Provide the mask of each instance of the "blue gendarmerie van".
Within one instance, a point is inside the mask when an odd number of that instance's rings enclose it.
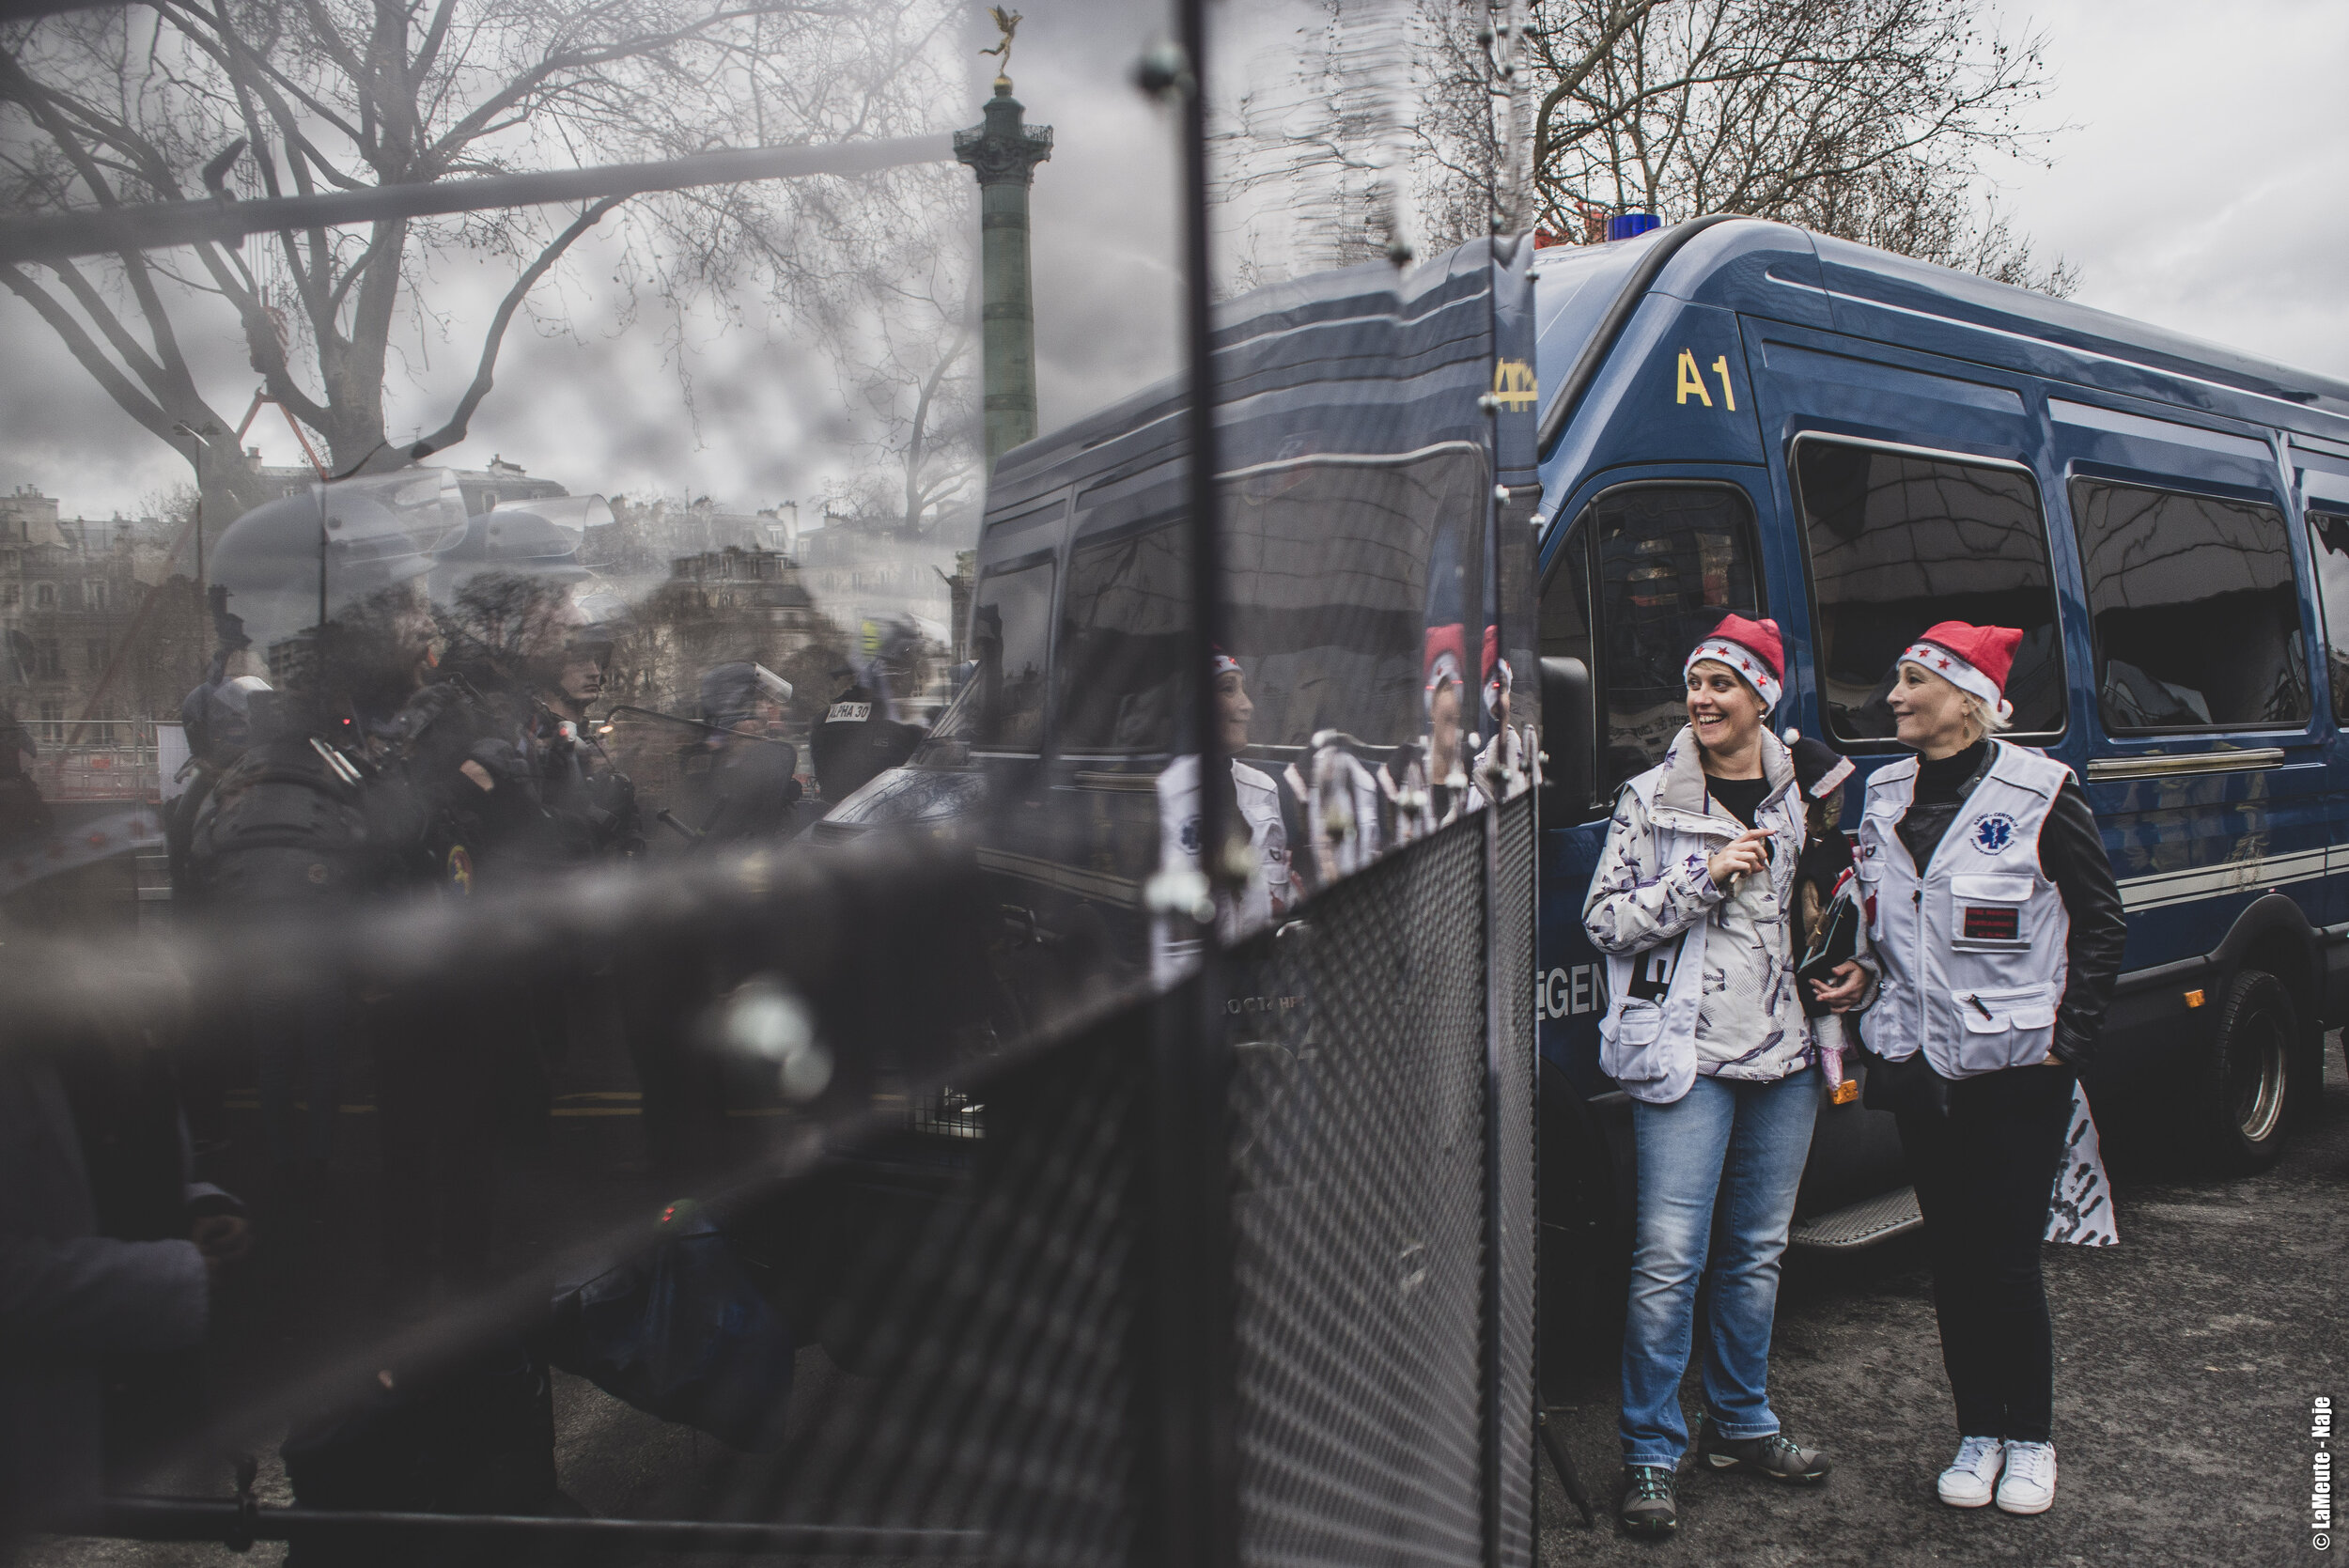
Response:
[[[1618,784],[1654,762],[1683,722],[1681,657],[1725,613],[1775,617],[1786,638],[1786,697],[1773,723],[1819,736],[1854,758],[1842,826],[1853,830],[1867,776],[1901,752],[1884,699],[1894,660],[1930,623],[1952,618],[2023,629],[2009,689],[2015,739],[2074,768],[2102,825],[2129,918],[2123,977],[2087,1090],[2109,1136],[2182,1135],[2220,1169],[2266,1165],[2322,1079],[2324,1030],[2349,1014],[2349,762],[2339,722],[2349,709],[2349,387],[2064,302],[1771,223],[1703,219],[1604,247],[1546,249],[1535,260],[1545,745],[1553,762],[1541,821],[1538,1015],[1548,1116],[1585,1134],[1548,1146],[1608,1152],[1547,1175],[1584,1189],[1545,1211],[1548,1227],[1618,1225],[1628,1211],[1627,1102],[1597,1067],[1605,970],[1579,919]],[[1797,1244],[1859,1246],[1914,1224],[1890,1117],[1847,1102],[1822,1114],[1796,1223]]]

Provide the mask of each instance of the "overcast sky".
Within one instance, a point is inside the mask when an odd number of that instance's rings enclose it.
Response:
[[[2042,106],[2053,167],[2008,164],[1988,171],[2006,212],[2045,260],[2059,253],[2081,268],[2081,302],[2349,380],[2349,116],[2341,105],[2349,68],[2349,0],[2007,0],[2005,26],[2045,29],[2055,86]],[[1165,26],[1161,0],[1028,0],[1012,70],[1032,118],[1054,124],[1059,143],[1034,185],[1035,299],[1042,423],[1049,429],[1167,372],[1174,364],[1177,304],[1171,124],[1126,78],[1145,39]],[[493,451],[582,490],[708,494],[744,507],[810,500],[823,482],[837,396],[782,338],[700,323],[689,350],[699,420],[690,418],[657,321],[618,332],[592,297],[596,264],[564,286],[577,303],[571,334],[516,333],[473,436],[450,459],[480,467]],[[185,477],[179,461],[114,409],[22,304],[0,298],[0,485],[32,484],[62,498],[68,512],[101,516]],[[444,406],[469,362],[408,333],[417,375],[439,388],[395,384],[395,438]],[[227,418],[241,414],[252,381],[232,334],[220,334],[205,382]],[[299,458],[281,421],[255,432],[272,462]],[[994,65],[972,56],[971,124]],[[1226,0],[1243,6],[1259,48],[1268,11],[1261,0]],[[461,278],[444,273],[441,304],[465,297]],[[1241,61],[1219,61],[1228,88]]]
[[[2008,211],[2043,255],[2060,252],[2083,269],[2079,301],[2348,380],[2349,357],[2349,6],[2344,0],[2037,0],[2007,10],[2046,31],[2056,84],[2045,108],[2071,128],[2052,141],[2055,167],[1995,170]]]

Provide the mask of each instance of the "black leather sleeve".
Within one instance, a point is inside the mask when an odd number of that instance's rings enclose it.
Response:
[[[2041,870],[2060,890],[2070,923],[2067,943],[2068,973],[2055,1028],[2052,1053],[2076,1069],[2091,1062],[2100,1040],[2121,967],[2127,930],[2123,904],[2094,815],[2077,782],[2066,781],[2039,834]]]

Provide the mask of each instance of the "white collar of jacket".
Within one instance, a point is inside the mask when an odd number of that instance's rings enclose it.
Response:
[[[1683,726],[1658,765],[1642,779],[1654,781],[1642,797],[1653,822],[1710,837],[1734,838],[1742,827],[1732,817],[1707,810],[1710,792],[1702,765],[1702,749],[1694,737],[1692,726]],[[1764,776],[1768,785],[1762,804],[1770,805],[1797,784],[1791,752],[1779,737],[1766,729],[1762,734]]]

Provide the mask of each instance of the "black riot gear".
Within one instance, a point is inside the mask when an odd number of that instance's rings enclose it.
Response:
[[[828,706],[823,720],[816,725],[810,738],[813,765],[823,800],[836,804],[881,772],[905,763],[925,733],[918,727],[898,722],[888,717],[886,702],[860,681],[843,690]]]

